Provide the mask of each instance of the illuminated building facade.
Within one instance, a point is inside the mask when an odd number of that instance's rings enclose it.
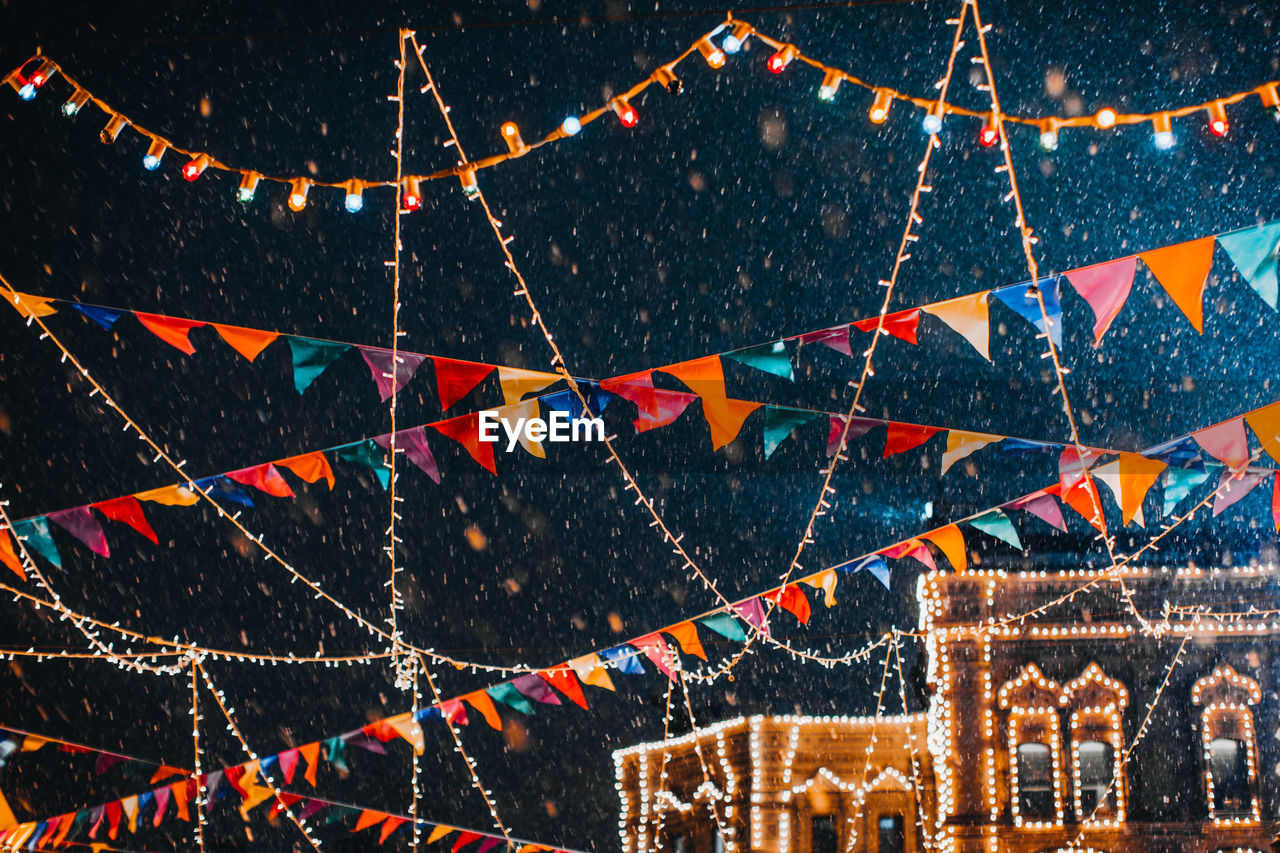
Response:
[[[1274,568],[1125,570],[1123,588],[1107,572],[975,572],[925,575],[917,588],[928,689],[925,713],[881,718],[757,716],[727,720],[674,740],[630,747],[613,753],[621,808],[619,829],[624,853],[767,853],[1000,853],[1270,853],[1280,793],[1280,704],[1271,642],[1280,629],[1274,617],[1247,616],[1238,602],[1280,597],[1280,577]],[[1167,610],[1168,601],[1206,606],[1215,616]],[[1022,625],[1006,618],[1040,609]],[[1148,633],[1129,610],[1129,603],[1148,620]]]

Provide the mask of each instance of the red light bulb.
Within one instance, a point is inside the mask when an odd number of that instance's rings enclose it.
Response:
[[[614,99],[610,105],[616,114],[620,122],[624,127],[631,128],[635,127],[638,122],[638,112],[623,98],[619,97]]]
[[[788,63],[786,59],[781,52],[776,52],[771,55],[767,61],[767,66],[770,71],[775,74],[779,74],[784,70]]]
[[[209,158],[201,153],[184,164],[181,171],[184,178],[188,181],[196,181],[209,165]]]
[[[1220,102],[1215,102],[1209,106],[1208,110],[1210,119],[1209,124],[1209,130],[1213,135],[1221,138],[1226,136],[1230,126],[1225,113],[1224,105]]]
[[[420,190],[420,179],[413,177],[408,177],[404,179],[401,199],[403,210],[411,212],[421,209],[422,197]]]
[[[984,147],[990,147],[996,144],[999,139],[999,134],[995,127],[991,125],[985,125],[981,130],[979,136],[979,142]]]

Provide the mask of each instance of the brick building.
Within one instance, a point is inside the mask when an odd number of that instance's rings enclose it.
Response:
[[[977,572],[922,575],[917,590],[929,697],[924,712],[895,718],[756,716],[724,721],[671,741],[636,746],[613,753],[621,805],[620,830],[623,853],[730,853],[808,853],[999,853],[1269,853],[1277,815],[1280,713],[1271,643],[1280,619],[1247,614],[1247,605],[1280,596],[1280,576],[1274,568],[1125,570],[1123,587],[1104,571]],[[1214,616],[1168,609],[1168,603],[1206,605]],[[1133,742],[1157,693],[1161,697],[1139,742]],[[1129,601],[1155,631],[1146,631],[1128,608]],[[1007,617],[1039,610],[1020,624]]]

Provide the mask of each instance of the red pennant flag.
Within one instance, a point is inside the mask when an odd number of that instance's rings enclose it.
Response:
[[[0,531],[0,563],[2,563],[16,574],[25,582],[27,577],[11,540],[9,532],[5,529]]]
[[[1244,418],[1240,417],[1190,434],[1205,451],[1233,471],[1237,470],[1248,464],[1250,456]]]
[[[572,671],[566,668],[553,668],[537,672],[541,677],[572,701],[583,709],[588,709],[588,705],[582,688]]]
[[[462,444],[474,460],[492,474],[496,475],[496,463],[494,455],[494,442],[481,442],[479,438],[479,412],[429,424],[438,432]]]
[[[378,824],[382,822],[389,816],[385,813],[370,809],[365,809],[361,813],[352,832],[359,832]]]
[[[669,425],[679,418],[690,403],[697,399],[697,395],[654,388],[651,371],[601,381],[601,388],[622,397],[635,404],[639,410],[637,419],[633,422],[636,430],[642,432]]]
[[[482,689],[461,697],[482,715],[488,725],[499,732],[502,728],[502,723],[492,699]]]
[[[1140,254],[1141,258],[1161,285],[1199,333],[1203,333],[1203,290],[1211,267],[1215,240],[1213,235],[1184,243]]]
[[[408,819],[394,816],[388,816],[382,825],[379,840],[380,845],[384,843],[399,827],[408,822]]]
[[[290,749],[279,754],[278,761],[285,780],[285,784],[292,784],[293,780],[300,757],[300,752],[296,749]]]
[[[807,333],[798,336],[796,340],[801,344],[820,343],[847,356],[852,356],[848,327],[841,326],[834,328]]]
[[[1137,257],[1128,257],[1066,273],[1065,277],[1090,306],[1096,316],[1093,329],[1095,336],[1095,346],[1099,343],[1125,303],[1130,293],[1136,269]]]
[[[449,699],[439,702],[437,706],[448,723],[452,724],[456,723],[460,725],[470,725],[465,707],[460,699]]]
[[[807,625],[811,614],[811,609],[806,595],[797,585],[791,584],[778,591],[763,596],[768,600],[775,601],[777,605],[791,613],[803,625]]]
[[[336,479],[329,462],[321,451],[314,452],[276,461],[275,464],[286,468],[308,483],[315,483],[321,479],[325,479],[331,489],[335,486]]]
[[[138,500],[131,495],[94,504],[92,506],[103,514],[108,519],[126,524],[154,543],[158,545],[158,537],[148,522]]]
[[[279,337],[279,333],[275,332],[220,324],[210,323],[225,342],[243,356],[252,362],[262,351]]]
[[[899,423],[889,422],[887,426],[886,446],[883,454],[884,458],[910,450],[923,444],[941,430],[938,428]]]
[[[136,318],[149,330],[163,341],[189,355],[194,353],[195,349],[188,339],[189,330],[206,325],[201,321],[195,321],[138,312],[134,312]]]
[[[920,308],[885,315],[883,319],[883,332],[908,342],[914,345],[918,344],[917,336],[920,314]],[[870,333],[875,331],[879,322],[880,317],[874,317],[852,323],[851,325],[863,332]]]
[[[456,853],[463,847],[483,837],[480,833],[465,831],[460,831],[452,847],[452,853]]]
[[[437,357],[433,359],[438,394],[443,409],[447,409],[467,394],[496,369],[494,366]]]
[[[123,809],[120,801],[114,801],[106,803],[104,812],[108,822],[108,837],[113,840],[117,838],[121,819],[123,814]]]
[[[663,630],[676,639],[683,651],[688,654],[707,660],[706,654],[693,622],[687,621],[669,627]]]
[[[277,497],[285,497],[294,498],[295,494],[273,464],[266,463],[260,465],[227,473],[226,476],[239,483],[251,486],[267,494]]]

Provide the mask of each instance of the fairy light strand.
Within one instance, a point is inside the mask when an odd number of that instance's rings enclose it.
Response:
[[[196,785],[195,807],[197,814],[194,829],[198,850],[202,853],[205,849],[204,837],[205,817],[204,803],[206,792],[204,775],[202,771],[202,750],[200,738],[200,716],[198,692],[198,672],[199,668],[196,657],[191,657],[190,663],[191,710],[193,743],[193,778],[187,783]]]

